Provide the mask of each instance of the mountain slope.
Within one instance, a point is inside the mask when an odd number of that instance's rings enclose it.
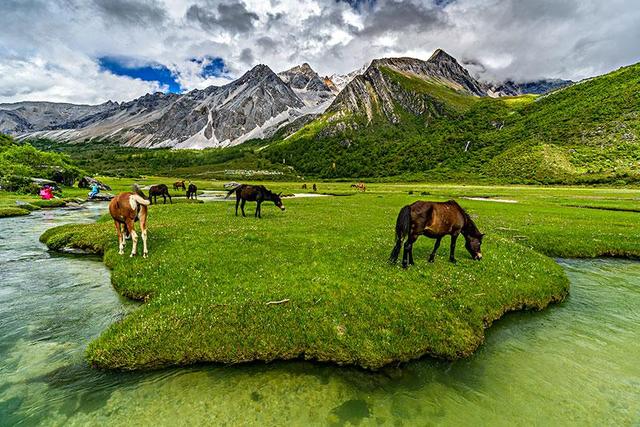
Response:
[[[90,116],[100,113],[111,111],[118,108],[118,103],[110,102],[98,105],[81,105],[65,103],[41,102],[28,102],[6,103],[0,105],[0,132],[11,133],[22,133],[45,128],[56,128],[64,125],[70,122],[79,121]]]
[[[377,177],[402,175],[421,179],[450,180],[497,179],[510,182],[603,182],[617,179],[640,180],[640,65],[635,65],[561,89],[539,98],[533,95],[500,98],[478,97],[474,80],[465,81],[468,73],[456,73],[454,79],[439,67],[437,76],[423,62],[376,60],[367,71],[347,85],[325,114],[286,139],[273,142],[265,152],[271,159],[283,159],[302,173],[330,177]]]
[[[292,89],[265,65],[258,65],[238,79],[222,87],[211,86],[203,90],[195,90],[182,95],[157,93],[147,95],[127,103],[90,107],[86,114],[69,115],[68,120],[50,124],[38,122],[25,128],[24,124],[14,125],[15,133],[29,132],[25,136],[77,142],[93,139],[107,139],[138,147],[166,147],[199,148],[235,145],[247,139],[269,136],[282,125],[294,120],[301,115],[297,110],[304,109],[305,105]],[[10,110],[2,113],[9,116],[14,111]],[[38,132],[32,132],[36,129],[45,129]]]
[[[487,91],[490,96],[498,97],[501,96],[517,96],[527,94],[533,94],[542,95],[547,93],[573,84],[572,80],[552,79],[543,79],[539,80],[524,82],[516,82],[508,80],[499,84],[489,84]]]

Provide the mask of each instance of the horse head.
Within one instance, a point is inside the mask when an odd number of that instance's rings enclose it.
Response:
[[[484,234],[479,232],[471,234],[465,236],[465,247],[471,256],[475,260],[481,260],[482,258],[481,247],[482,241]]]
[[[285,208],[282,202],[281,196],[282,194],[282,192],[281,192],[277,194],[272,193],[272,200],[276,206],[282,210],[283,212],[285,209]]]

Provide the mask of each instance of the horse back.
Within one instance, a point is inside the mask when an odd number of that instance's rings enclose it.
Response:
[[[460,207],[457,203],[452,201],[444,202],[436,202],[418,201],[411,205],[412,215],[412,223],[417,234],[424,234],[430,237],[440,237],[449,234],[458,234],[464,225],[464,216]]]

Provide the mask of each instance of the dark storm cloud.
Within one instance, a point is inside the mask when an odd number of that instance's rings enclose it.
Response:
[[[197,23],[204,29],[208,31],[213,31],[221,29],[237,33],[244,33],[253,29],[254,22],[259,19],[257,14],[249,11],[244,4],[236,1],[229,3],[221,3],[217,5],[217,13],[212,13],[213,5],[205,6],[196,5],[196,4],[190,6],[186,13],[187,20]]]
[[[277,49],[280,43],[277,41],[272,39],[272,38],[266,36],[262,36],[264,37],[261,37],[256,40],[256,44],[262,48],[264,50],[268,50],[272,51]]]
[[[92,0],[100,15],[107,20],[118,23],[137,24],[155,25],[163,23],[167,17],[164,9],[155,0]]]
[[[247,65],[253,65],[253,64],[255,60],[252,50],[250,48],[246,48],[242,50],[242,51],[239,58],[241,62],[242,62]]]
[[[387,1],[383,3],[379,3],[367,17],[365,21],[365,27],[358,32],[358,36],[365,37],[383,35],[389,32],[402,32],[418,30],[428,30],[437,27],[443,27],[447,25],[446,16],[439,8],[432,7],[429,3],[420,3],[416,4],[408,1]]]

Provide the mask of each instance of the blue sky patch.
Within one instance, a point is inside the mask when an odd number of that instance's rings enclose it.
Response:
[[[202,66],[201,73],[200,72],[201,77],[205,78],[213,76],[214,77],[218,77],[222,76],[227,73],[226,65],[223,59],[219,57],[205,56],[201,58],[192,58],[191,61],[198,64]]]
[[[125,76],[146,81],[155,81],[167,86],[169,92],[178,93],[183,91],[175,76],[166,66],[159,64],[149,64],[141,65],[135,64],[125,58],[119,58],[106,56],[98,58],[98,62],[100,66],[101,70],[108,71],[115,75]]]

